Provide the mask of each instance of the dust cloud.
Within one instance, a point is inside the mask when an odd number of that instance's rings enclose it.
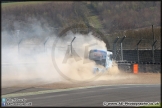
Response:
[[[25,86],[34,86],[32,85],[39,86],[45,84],[63,82],[67,83],[69,78],[75,82],[89,81],[116,80],[124,78],[125,79],[131,76],[121,76],[121,73],[118,68],[114,61],[113,67],[106,72],[93,74],[92,70],[96,63],[88,59],[88,54],[89,50],[94,49],[102,49],[106,50],[106,46],[104,42],[97,39],[93,36],[91,32],[87,35],[79,34],[73,34],[72,32],[68,32],[66,36],[57,40],[57,43],[55,43],[57,35],[52,31],[48,25],[44,26],[41,26],[41,22],[35,20],[26,27],[25,28],[19,28],[19,32],[16,31],[16,26],[14,33],[6,30],[2,32],[2,59],[1,63],[2,67],[2,74],[1,72],[2,80],[2,87]],[[70,46],[71,41],[75,36],[76,38],[72,44],[73,46],[72,54],[75,54],[71,58],[68,56],[70,53],[70,49],[69,44]],[[46,39],[48,41],[45,43]],[[56,45],[54,48],[54,43]],[[18,25],[20,24],[15,24]],[[98,76],[100,77],[95,77]]]
[[[93,70],[93,69],[96,65],[95,62],[88,59],[88,52],[92,49],[100,49],[105,50],[107,49],[105,44],[104,42],[99,40],[93,36],[91,32],[90,33],[86,35],[80,34],[73,34],[72,32],[68,32],[70,33],[67,33],[66,37],[60,38],[62,39],[57,40],[57,44],[55,47],[54,54],[55,52],[55,57],[54,59],[59,70],[63,75],[63,76],[65,79],[69,79],[75,83],[90,82],[97,81],[101,81],[118,80],[130,78],[136,78],[136,76],[132,75],[125,75],[125,72],[120,71],[118,68],[118,67],[114,60],[113,62],[113,66],[105,72],[95,73],[94,75]],[[70,43],[74,37],[76,37],[72,44],[73,50],[73,55],[72,57],[68,56],[66,56],[67,51],[69,55],[71,54],[69,50],[69,53],[68,50]],[[62,61],[64,61],[65,58],[67,61],[66,63]],[[103,68],[103,66],[99,66],[102,68]]]

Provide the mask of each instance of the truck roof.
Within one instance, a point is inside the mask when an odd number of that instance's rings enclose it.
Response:
[[[100,51],[105,52],[109,55],[110,54],[112,54],[112,52],[102,49],[92,49],[89,51]]]

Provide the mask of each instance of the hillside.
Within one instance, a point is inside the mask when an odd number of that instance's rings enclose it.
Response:
[[[39,19],[37,20],[43,19],[47,20],[48,24],[53,27],[63,27],[69,24],[70,23],[74,23],[79,22],[88,24],[92,25],[97,28],[105,28],[108,33],[112,33],[115,31],[122,30],[139,28],[154,25],[159,25],[161,24],[160,15],[160,1],[145,1],[139,2],[135,1],[125,2],[127,1],[119,2],[84,2],[74,2],[70,1],[62,2],[55,2],[50,1],[46,2],[26,2],[6,3],[2,3],[2,30],[7,26],[9,26],[5,29],[13,29],[12,25],[13,25],[14,21],[24,22],[33,17]]]

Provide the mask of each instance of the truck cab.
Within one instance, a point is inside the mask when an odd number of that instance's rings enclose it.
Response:
[[[93,49],[89,51],[89,59],[94,61],[96,65],[95,66],[93,69],[94,74],[95,73],[98,72],[104,72],[110,68],[112,67],[112,59],[113,55],[112,57],[112,52],[105,50],[97,49]]]

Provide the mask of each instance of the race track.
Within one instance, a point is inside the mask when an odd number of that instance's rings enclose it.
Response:
[[[94,86],[84,88],[72,89],[66,89],[61,91],[51,90],[51,91],[47,93],[37,94],[37,92],[35,91],[30,95],[19,96],[19,95],[12,96],[12,98],[23,98],[27,99],[27,102],[32,102],[32,106],[103,106],[103,102],[148,102],[160,102],[161,98],[160,88],[160,84],[125,84],[121,85],[114,85]],[[104,104],[104,105],[108,106],[108,103]],[[5,95],[2,95],[2,97],[5,97]],[[8,94],[8,98],[10,97]]]

